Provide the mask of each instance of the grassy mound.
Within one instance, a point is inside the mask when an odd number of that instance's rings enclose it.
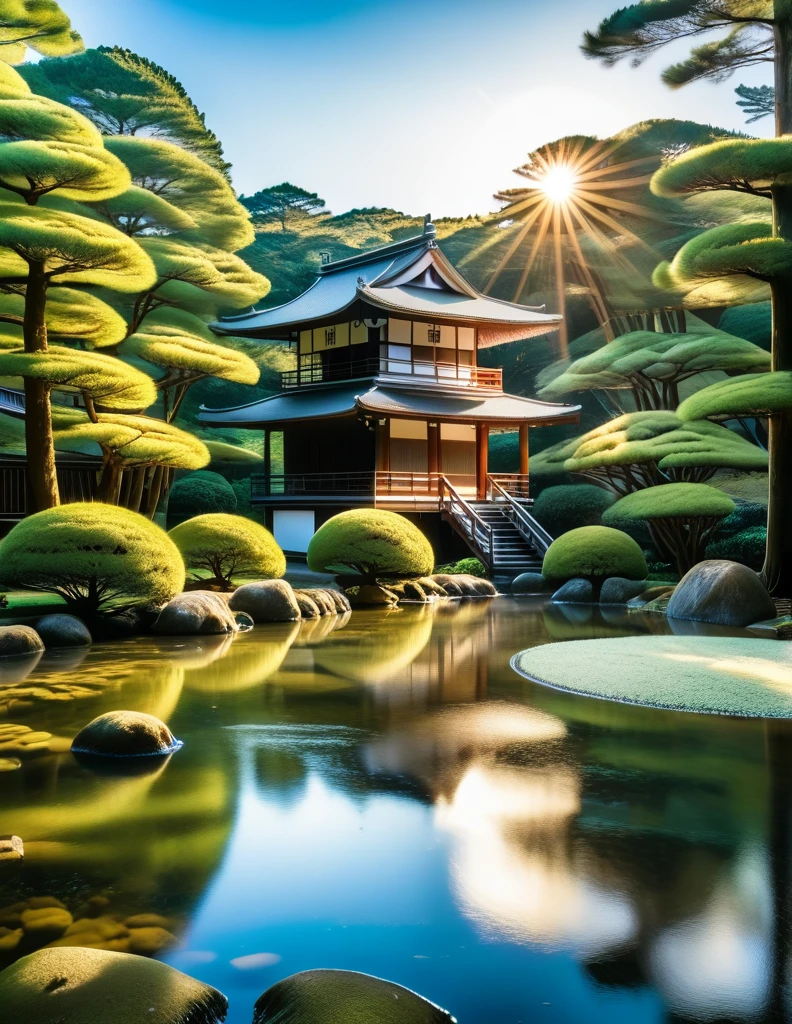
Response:
[[[620,530],[601,526],[588,526],[572,530],[557,538],[550,546],[545,554],[542,570],[543,576],[549,580],[561,582],[575,578],[589,579],[595,583],[611,576],[617,576],[629,579],[645,579],[647,575],[647,565],[641,549],[634,539]]]
[[[512,666],[519,673],[538,683],[578,694],[672,710],[747,717],[792,718],[792,645],[739,637],[670,636],[642,636],[613,639],[582,640],[544,646],[523,651],[512,658]]]
[[[310,541],[307,554],[308,567],[315,572],[337,572],[343,574],[358,574],[366,580],[416,578],[431,574],[434,564],[434,555],[430,543],[421,531],[404,517],[390,511],[365,509],[347,511],[334,516],[322,525]]]

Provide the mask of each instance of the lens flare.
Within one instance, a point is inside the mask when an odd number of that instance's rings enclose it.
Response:
[[[573,169],[566,165],[557,165],[549,170],[543,177],[537,180],[536,185],[554,203],[566,203],[574,193],[577,182],[577,177]]]

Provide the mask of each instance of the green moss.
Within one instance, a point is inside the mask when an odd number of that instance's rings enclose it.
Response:
[[[644,556],[639,546],[632,538],[622,531],[601,526],[588,526],[569,531],[554,541],[547,550],[543,561],[542,574],[548,579],[562,581],[580,577],[595,581],[614,576],[640,580],[647,577],[647,568]]]
[[[709,419],[718,420],[742,418],[765,417],[792,408],[792,372],[779,371],[770,373],[748,374],[715,382],[695,393],[681,403],[677,412],[682,421]]]
[[[486,568],[478,558],[471,557],[461,559],[454,563],[436,567],[435,572],[456,575],[470,575],[480,578],[487,578],[488,574]]]
[[[575,643],[546,645],[521,652],[512,661],[513,666],[518,672],[539,683],[575,693],[612,700],[683,711],[751,717],[792,718],[792,691],[779,681],[789,675],[789,653],[787,645],[761,639],[697,636],[649,636],[579,641]]]
[[[285,556],[270,532],[259,524],[242,516],[219,513],[202,515],[189,519],[172,529],[168,534],[179,550],[187,569],[193,571],[195,579],[203,579],[207,570],[211,575],[211,579],[221,585],[230,586],[232,577],[252,576],[258,579],[281,578],[286,572]]]
[[[573,529],[601,524],[603,512],[615,502],[615,497],[612,492],[592,484],[554,486],[545,488],[536,500],[533,511],[534,516],[552,536],[557,537]]]
[[[182,590],[186,576],[179,551],[164,531],[141,515],[123,508],[96,503],[74,503],[49,509],[26,518],[14,527],[0,545],[0,586],[45,591],[59,594],[77,615],[90,620],[99,612],[114,611],[133,604],[166,602]]]
[[[643,489],[626,496],[615,503],[603,516],[603,524],[614,526],[641,520],[685,517],[725,517],[735,510],[735,503],[721,491],[705,484],[687,483],[673,483]]]
[[[420,530],[404,517],[388,510],[349,510],[333,517],[321,526],[309,543],[307,555],[308,567],[315,572],[334,572],[358,574],[369,579],[417,578],[431,573],[434,565],[434,555],[430,544]]]

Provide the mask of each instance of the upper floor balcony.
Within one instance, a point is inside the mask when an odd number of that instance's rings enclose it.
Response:
[[[307,362],[290,371],[281,374],[281,386],[283,390],[319,384],[369,378],[374,378],[397,383],[440,385],[457,388],[468,388],[497,393],[502,392],[502,371],[498,368],[481,367],[454,362],[427,362],[406,360],[385,356],[331,363]]]

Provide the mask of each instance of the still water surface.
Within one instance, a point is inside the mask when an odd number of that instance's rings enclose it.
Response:
[[[160,915],[177,942],[158,956],[222,990],[230,999],[230,1024],[250,1024],[254,999],[284,975],[319,966],[358,970],[393,979],[451,1010],[462,1024],[728,1022],[782,1021],[789,932],[784,906],[789,883],[790,736],[785,725],[654,711],[557,693],[522,680],[508,666],[514,652],[537,643],[658,629],[639,618],[566,610],[503,598],[357,612],[343,620],[264,626],[233,640],[138,640],[94,647],[84,656],[46,656],[28,673],[0,676],[0,718],[69,738],[92,716],[117,707],[148,711],[166,720],[185,746],[159,771],[139,776],[102,776],[62,752],[23,759],[22,769],[0,774],[0,832],[22,835],[28,852],[23,868],[0,875],[0,905],[32,896],[56,896],[78,917],[86,899],[99,896],[103,922],[143,913]],[[127,948],[109,934],[109,948]]]

